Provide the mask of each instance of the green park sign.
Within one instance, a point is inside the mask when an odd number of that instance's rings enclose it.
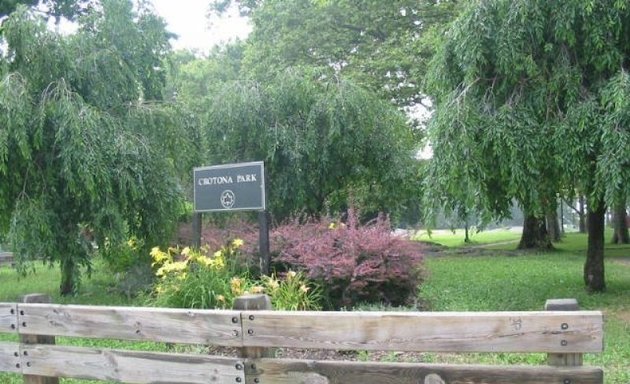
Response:
[[[222,165],[194,168],[194,212],[209,212],[255,210],[261,211],[265,210],[265,187],[264,162],[247,162],[249,163],[226,164]]]

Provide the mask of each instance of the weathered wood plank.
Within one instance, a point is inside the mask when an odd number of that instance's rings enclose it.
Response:
[[[70,336],[96,338],[105,338],[197,344],[209,344],[227,346],[242,346],[240,318],[240,312],[236,311],[170,309],[160,308],[83,306],[40,304],[18,304],[20,316],[20,333],[40,335]]]
[[[198,355],[192,355],[97,349],[41,345],[37,346],[23,345],[22,354],[26,353],[23,364],[23,370],[25,374],[111,381],[129,383],[234,383],[245,382],[244,371],[244,364],[240,359]]]
[[[20,333],[20,342],[23,344],[55,344],[55,337],[48,335],[29,335],[31,334]],[[59,384],[59,378],[24,374],[23,379],[24,384]],[[50,295],[42,294],[29,294],[22,296],[21,303],[45,303],[47,304],[52,302],[52,298]],[[18,319],[21,326],[25,326],[21,318],[22,313],[18,312],[19,316]],[[25,358],[24,354],[21,358]]]
[[[16,343],[6,343],[2,342],[4,343],[0,343],[0,372],[6,372],[21,373],[20,358],[19,351],[20,344]]]
[[[603,320],[601,312],[590,311],[572,312],[484,312],[458,313],[348,312],[285,312],[260,311],[243,313],[244,345],[264,347],[286,347],[349,350],[379,350],[441,352],[546,352],[551,353],[602,352],[602,328]]]
[[[561,353],[559,354],[549,354],[547,359],[548,365],[555,366],[579,366],[583,365],[583,354],[579,353]],[[579,311],[579,306],[576,299],[550,299],[545,304],[545,310],[550,311]]]
[[[18,333],[18,328],[17,305],[14,303],[0,303],[0,333]]]
[[[347,384],[351,383],[370,384],[385,384],[389,383],[404,384],[511,384],[515,383],[524,384],[603,384],[603,373],[601,369],[588,367],[556,368],[541,366],[484,366],[462,365],[439,365],[400,363],[365,363],[334,361],[312,361],[281,359],[248,360],[247,365],[256,367],[256,374],[247,377],[247,383],[302,384]]]
[[[6,265],[7,266],[11,266],[14,264],[14,260],[13,253],[9,252],[0,252],[0,266]]]
[[[265,294],[256,294],[254,295],[244,295],[235,299],[233,305],[233,309],[238,310],[256,311],[263,310],[272,310],[271,298]],[[269,348],[251,347],[241,347],[239,356],[243,358],[252,358],[273,357],[273,350]]]

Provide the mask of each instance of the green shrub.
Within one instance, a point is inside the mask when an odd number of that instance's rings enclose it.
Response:
[[[154,289],[152,304],[160,306],[188,308],[230,308],[235,297],[243,293],[251,284],[247,271],[240,268],[238,264],[238,253],[243,241],[236,239],[210,255],[208,247],[198,251],[187,247],[183,249],[173,248],[163,251],[156,247],[152,249],[151,254],[157,280]]]
[[[262,282],[263,292],[270,296],[274,310],[317,310],[321,309],[322,294],[319,287],[309,282],[303,273],[297,273],[293,271],[288,271],[283,278],[279,278],[275,273],[270,276],[262,276]]]
[[[212,254],[207,246],[198,252],[187,247],[183,249],[171,248],[163,251],[156,247],[150,251],[157,281],[154,286],[153,293],[149,301],[151,305],[184,308],[231,308],[236,297],[246,294],[265,293],[269,295],[275,308],[286,310],[304,310],[321,308],[320,302],[321,298],[320,289],[309,283],[303,274],[290,271],[283,278],[262,276],[261,280],[254,280],[243,266],[240,250],[243,245],[243,240],[235,239]]]

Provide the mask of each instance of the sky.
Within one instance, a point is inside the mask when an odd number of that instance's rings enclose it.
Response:
[[[206,53],[215,45],[232,40],[238,37],[242,39],[252,30],[246,18],[240,17],[237,10],[232,10],[221,19],[213,18],[212,23],[207,16],[210,0],[152,0],[156,13],[165,19],[168,25],[167,29],[180,37],[176,40],[172,40],[173,49],[194,49]]]

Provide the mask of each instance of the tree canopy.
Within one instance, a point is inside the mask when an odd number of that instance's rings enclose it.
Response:
[[[0,2],[0,19],[10,14],[17,9],[18,6],[22,5],[38,9],[40,13],[49,18],[54,18],[57,23],[60,18],[64,17],[68,19],[73,19],[77,16],[86,12],[90,7],[94,5],[95,0],[4,0]]]
[[[435,154],[426,183],[429,193],[426,200],[444,206],[459,204],[485,212],[490,217],[501,217],[515,198],[529,213],[541,214],[547,201],[557,194],[578,189],[587,194],[589,210],[593,215],[589,229],[589,250],[585,267],[585,282],[592,291],[605,289],[603,263],[603,209],[605,204],[612,204],[618,194],[626,195],[630,184],[630,130],[627,119],[628,109],[630,38],[630,10],[626,2],[612,0],[596,2],[571,1],[553,2],[538,0],[491,0],[474,2],[454,23],[444,37],[444,41],[432,63],[427,85],[436,103],[436,111],[428,130]]]
[[[212,144],[209,158],[213,163],[240,161],[265,160],[269,184],[270,211],[279,219],[300,212],[316,215],[343,210],[352,199],[367,212],[398,212],[409,202],[404,199],[412,194],[409,187],[415,180],[413,176],[415,143],[404,115],[389,104],[352,82],[336,78],[323,81],[310,69],[293,68],[273,81],[263,83],[245,80],[228,82],[212,98],[207,112],[208,142]]]
[[[393,101],[400,107],[413,106],[421,102],[424,96],[420,87],[429,60],[433,52],[432,36],[434,27],[441,27],[453,18],[462,1],[424,1],[408,0],[359,2],[347,0],[333,1],[305,0],[270,0],[266,1],[214,1],[214,7],[222,10],[234,3],[250,16],[254,27],[249,37],[244,63],[247,73],[260,80],[266,80],[293,66],[315,66],[331,74],[340,74],[377,93],[384,100]]]
[[[62,272],[61,293],[68,294],[77,288],[80,266],[89,267],[93,241],[102,251],[134,236],[148,245],[161,243],[168,239],[171,226],[182,202],[176,168],[187,161],[176,155],[183,151],[176,146],[193,134],[184,130],[177,120],[181,113],[177,105],[160,103],[164,81],[161,62],[169,47],[163,22],[143,7],[135,13],[129,0],[108,0],[81,19],[79,31],[74,35],[62,36],[48,30],[43,19],[21,6],[4,23],[4,37],[8,47],[0,83],[0,233],[7,233],[21,270],[25,270],[31,261],[38,259],[60,264]]]

